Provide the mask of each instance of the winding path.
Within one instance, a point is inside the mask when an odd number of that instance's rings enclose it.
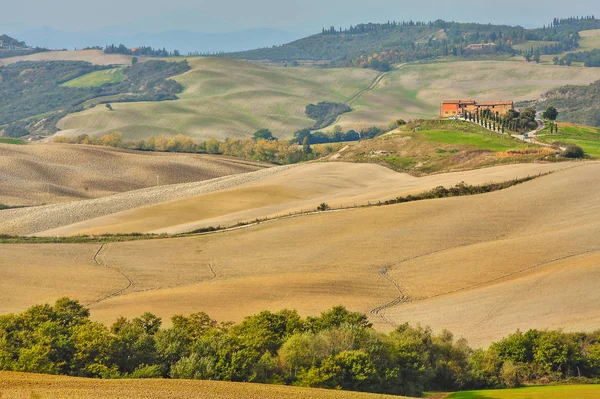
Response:
[[[134,284],[133,280],[127,275],[117,268],[111,267],[107,264],[104,258],[105,250],[103,255],[100,255],[106,247],[106,243],[102,243],[99,249],[95,253],[93,257],[94,262],[99,266],[115,271],[123,277],[127,281],[127,285],[125,287],[98,299],[88,303],[85,305],[88,306],[93,305],[114,297],[122,295],[125,291],[129,290]]]
[[[339,123],[340,119],[345,115],[356,110],[353,104],[355,102],[366,93],[371,91],[375,89],[383,80],[387,76],[393,72],[400,69],[408,63],[404,63],[398,65],[389,71],[383,73],[377,76],[371,84],[370,86],[360,91],[351,98],[347,103],[352,110],[348,112],[338,115],[334,122],[326,126],[322,127],[318,129],[311,129],[311,131],[319,131],[335,125]]]

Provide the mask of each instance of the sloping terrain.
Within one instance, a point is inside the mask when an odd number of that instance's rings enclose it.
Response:
[[[111,65],[115,64],[124,65],[131,65],[132,56],[117,54],[105,54],[103,50],[80,50],[76,51],[52,51],[33,54],[24,56],[5,58],[0,60],[0,65],[7,65],[22,61],[84,61],[97,65]],[[147,57],[138,57],[138,61],[144,61],[148,59]]]
[[[140,152],[129,151],[97,146],[46,144],[12,145],[0,143],[0,203],[16,206],[48,204],[77,200],[103,197],[108,195],[160,185],[200,181],[259,169],[262,165],[230,158],[205,155]]]
[[[404,397],[343,391],[304,388],[296,387],[215,381],[162,380],[106,380],[66,377],[7,372],[0,372],[0,397],[7,399],[33,398],[40,399],[92,399],[96,398],[111,399],[144,399],[148,398],[159,399],[185,399],[189,398],[208,399],[227,399],[231,398],[244,399],[273,398],[282,399],[327,399],[331,398],[350,399],[400,399]]]
[[[352,104],[356,110],[341,117],[340,124],[345,128],[352,128],[362,123],[367,125],[385,123],[395,118],[413,119],[438,116],[440,104],[443,99],[466,98],[473,98],[481,101],[486,100],[509,99],[516,101],[535,99],[547,91],[565,85],[589,84],[600,79],[600,68],[561,67],[557,66],[513,61],[462,61],[425,64],[408,64],[387,74],[379,85]]]
[[[16,311],[66,295],[79,299],[91,306],[93,318],[111,323],[119,316],[133,317],[150,310],[165,319],[174,314],[203,311],[220,320],[235,320],[266,309],[296,308],[303,314],[314,314],[341,303],[356,311],[369,312],[379,328],[388,329],[401,322],[428,324],[437,330],[448,328],[474,345],[485,345],[519,328],[563,328],[567,330],[593,330],[600,321],[600,293],[595,286],[600,270],[598,237],[600,233],[600,164],[579,163],[550,175],[504,190],[483,195],[423,201],[396,205],[326,213],[281,220],[231,231],[183,238],[106,244],[27,244],[3,245],[0,254],[0,313]],[[85,270],[94,270],[100,276],[90,276]],[[51,283],[43,273],[54,273]]]
[[[59,134],[71,135],[85,133],[96,136],[117,131],[124,133],[124,139],[133,140],[155,136],[168,136],[183,134],[199,140],[212,138],[249,137],[260,128],[269,128],[277,138],[290,138],[296,129],[311,127],[315,123],[304,114],[306,105],[323,101],[346,102],[358,92],[368,87],[379,73],[371,70],[350,69],[286,68],[262,66],[235,60],[207,58],[188,59],[193,70],[174,79],[186,88],[180,95],[180,99],[166,103],[152,103],[144,102],[113,104],[114,111],[109,111],[103,106],[68,116],[59,122],[58,127],[64,131]]]
[[[472,184],[481,184],[493,181],[501,181],[568,167],[568,164],[541,164],[515,165],[419,178],[394,172],[382,166],[346,163],[315,163],[275,168],[199,182],[143,189],[97,199],[72,203],[4,211],[0,223],[0,234],[30,234],[51,236],[84,234],[158,232],[181,233],[204,227],[235,224],[240,221],[251,221],[255,219],[315,209],[320,203],[325,202],[334,207],[347,206],[385,200],[409,193],[420,192],[442,185],[449,186],[465,181]]]
[[[342,146],[336,153],[325,158],[330,161],[363,162],[380,164],[390,168],[420,176],[435,173],[472,169],[504,164],[543,161],[555,159],[556,151],[551,149],[529,144],[505,134],[494,132],[480,126],[460,120],[417,120],[401,127],[396,130],[370,140],[363,140]]]
[[[268,128],[279,138],[289,138],[297,129],[310,127],[315,123],[304,114],[305,105],[324,101],[348,103],[352,98],[355,111],[343,115],[339,122],[345,130],[384,124],[399,118],[410,119],[438,116],[440,101],[445,98],[459,98],[531,100],[550,90],[566,84],[588,84],[600,78],[600,69],[592,68],[563,67],[513,61],[466,61],[425,64],[408,64],[390,72],[369,89],[379,73],[368,69],[339,69],[266,67],[239,61],[223,59],[200,58],[189,60],[193,70],[174,79],[186,87],[179,100],[164,103],[133,103],[113,104],[113,113],[101,105],[80,113],[69,115],[57,124],[63,131],[59,134],[72,135],[85,133],[98,136],[115,131],[122,131],[127,139],[134,140],[158,135],[169,136],[180,133],[198,139],[234,137],[249,137],[259,128]]]

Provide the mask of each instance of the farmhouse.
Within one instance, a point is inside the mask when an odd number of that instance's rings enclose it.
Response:
[[[486,109],[489,109],[493,114],[504,115],[510,110],[514,109],[514,104],[512,100],[506,100],[488,101],[478,102],[469,98],[468,100],[443,100],[440,110],[440,117],[452,117],[460,114],[464,114],[465,111],[472,113]]]

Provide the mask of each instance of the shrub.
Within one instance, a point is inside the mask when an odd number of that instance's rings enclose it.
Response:
[[[330,206],[326,203],[322,203],[317,207],[317,211],[325,211],[330,210]]]
[[[582,158],[584,157],[584,151],[581,147],[574,145],[568,145],[562,154],[565,158],[569,158],[573,159]]]
[[[127,376],[134,379],[140,379],[161,378],[162,376],[161,370],[159,365],[151,365],[151,366],[143,364],[133,371],[133,372]]]

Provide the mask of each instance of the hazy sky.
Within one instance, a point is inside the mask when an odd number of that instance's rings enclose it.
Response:
[[[109,0],[92,1],[72,0],[22,0],[18,1],[2,1],[2,11],[0,15],[0,26],[31,27],[47,26],[66,31],[77,31],[126,26],[133,31],[161,31],[175,29],[183,29],[201,32],[219,32],[243,30],[253,28],[277,28],[298,32],[314,32],[327,25],[345,26],[362,22],[380,22],[388,20],[434,20],[439,18],[447,20],[518,24],[530,27],[548,23],[555,16],[565,16],[594,14],[600,17],[600,0],[577,0],[569,2],[550,0],[508,0],[494,3],[478,0],[467,0],[452,2],[437,0],[422,1],[384,0],[304,0],[300,1],[278,0]],[[503,4],[499,9],[489,4]]]

